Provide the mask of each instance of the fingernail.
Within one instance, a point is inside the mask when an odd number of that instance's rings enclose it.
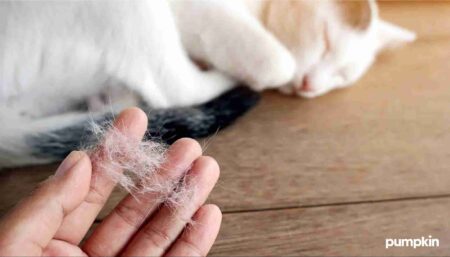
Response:
[[[82,152],[78,151],[72,151],[64,160],[60,165],[55,173],[55,177],[62,177],[75,165],[81,160],[84,155]]]

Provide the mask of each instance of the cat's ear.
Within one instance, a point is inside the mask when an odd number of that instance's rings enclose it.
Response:
[[[392,48],[408,43],[413,42],[416,38],[416,34],[413,32],[388,22],[379,19],[376,29],[377,45],[378,49]]]
[[[339,14],[343,23],[353,29],[360,31],[365,31],[369,29],[378,15],[378,9],[376,4],[374,0],[358,1],[354,1],[340,0],[335,2],[337,5]]]

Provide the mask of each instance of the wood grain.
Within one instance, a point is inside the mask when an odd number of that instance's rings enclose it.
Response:
[[[438,199],[390,202],[309,208],[298,208],[281,210],[240,213],[233,213],[224,215],[222,228],[217,241],[211,252],[210,256],[448,256],[450,249],[450,224],[448,219],[450,211],[450,199]],[[385,248],[385,238],[417,238],[430,236],[439,239],[440,247],[436,248]]]

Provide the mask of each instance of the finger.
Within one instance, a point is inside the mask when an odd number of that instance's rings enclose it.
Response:
[[[188,185],[192,187],[195,191],[190,202],[185,205],[173,209],[168,206],[163,206],[151,219],[144,227],[139,230],[136,235],[126,247],[122,255],[125,256],[161,256],[175,240],[184,228],[195,212],[203,205],[218,179],[219,173],[219,168],[216,161],[210,157],[200,157],[195,161],[188,178]]]
[[[72,152],[60,165],[55,175],[42,184],[31,196],[23,201],[4,219],[0,225],[0,256],[11,255],[21,255],[36,256],[41,255],[43,250],[54,236],[67,214],[79,206],[83,201],[89,190],[91,175],[91,163],[88,156],[82,152]]]
[[[193,225],[189,225],[182,234],[171,247],[165,256],[206,256],[214,243],[220,228],[222,218],[222,214],[219,208],[214,205],[205,205],[200,208],[193,217]]]
[[[158,196],[149,193],[137,199],[133,196],[129,195],[122,200],[118,205],[95,230],[89,239],[87,239],[82,249],[90,256],[116,256],[124,248],[126,244],[136,232],[145,220],[159,205]],[[161,168],[161,176],[160,181],[179,180],[186,170],[190,168],[193,162],[201,155],[202,151],[200,145],[194,140],[185,138],[177,141],[169,148],[167,159]]]
[[[85,253],[77,246],[64,241],[58,240],[51,240],[47,247],[44,250],[42,256],[76,256],[78,257],[89,256]]]
[[[61,227],[56,234],[54,238],[74,244],[78,244],[84,236],[109,197],[115,185],[106,175],[97,169],[96,169],[94,164],[92,175],[92,183],[88,195],[81,205],[69,215],[65,218]],[[114,126],[120,131],[127,136],[141,140],[147,128],[147,118],[144,112],[137,108],[130,108],[121,112],[121,113],[115,121]]]

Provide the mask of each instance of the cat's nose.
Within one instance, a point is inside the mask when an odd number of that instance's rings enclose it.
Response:
[[[307,76],[304,76],[301,83],[297,88],[299,91],[305,92],[309,92],[313,90],[311,85]]]

